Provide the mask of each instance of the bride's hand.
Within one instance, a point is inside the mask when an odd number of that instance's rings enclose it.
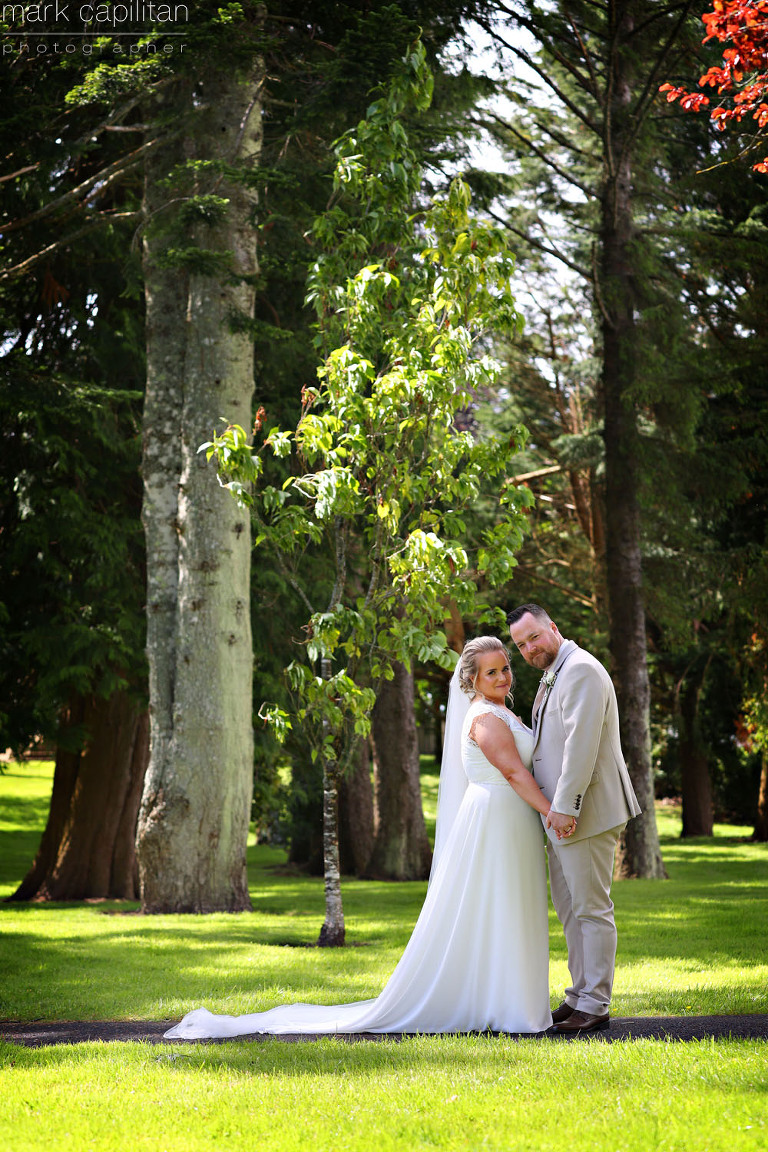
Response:
[[[576,824],[575,818],[571,815],[555,812],[551,808],[546,818],[546,827],[554,830],[558,840],[571,836],[575,830]]]

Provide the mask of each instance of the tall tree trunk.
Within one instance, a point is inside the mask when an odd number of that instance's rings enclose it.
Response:
[[[420,791],[418,742],[414,711],[414,675],[402,664],[394,663],[394,679],[382,682],[373,712],[374,768],[376,819],[376,839],[366,874],[372,877],[399,880],[428,878],[431,865],[431,852],[425,826]]]
[[[157,149],[147,166],[145,204],[149,226],[144,242],[147,319],[147,388],[144,422],[144,509],[148,572],[148,654],[150,669],[151,754],[139,822],[138,847],[142,905],[146,912],[236,911],[249,908],[245,859],[253,774],[252,697],[252,651],[250,617],[250,518],[223,488],[198,448],[212,434],[221,416],[249,428],[253,387],[253,346],[244,321],[252,316],[257,265],[253,191],[228,175],[226,166],[239,166],[245,174],[257,163],[261,144],[260,73],[255,69],[243,76],[225,68],[195,85],[174,89],[167,114],[184,122],[186,160],[203,163],[191,194],[221,198],[201,204],[200,215],[213,212],[211,225],[197,224],[186,240],[188,260],[168,268],[168,240],[158,227],[173,210],[162,181],[182,156]],[[220,262],[220,272],[202,273],[203,260]]]
[[[326,761],[324,765],[323,788],[323,842],[325,917],[317,943],[321,947],[343,947],[345,943],[345,924],[341,891],[341,873],[339,847],[338,810],[339,779],[335,766]]]
[[[646,654],[646,632],[642,585],[640,518],[638,492],[638,415],[633,394],[636,335],[634,318],[637,305],[633,224],[632,113],[634,59],[632,41],[636,0],[618,0],[610,5],[614,22],[603,141],[603,183],[600,207],[601,264],[598,291],[603,349],[601,388],[604,417],[606,496],[606,575],[612,654],[622,730],[622,741],[630,774],[643,814],[630,822],[620,841],[616,874],[622,877],[662,878],[666,875],[660,851],[655,815],[650,744],[650,691]]]
[[[108,699],[75,697],[69,707],[66,725],[73,735],[81,730],[85,733],[85,746],[79,751],[62,746],[57,749],[53,789],[46,827],[34,863],[10,900],[62,901],[105,898],[136,899],[138,894],[138,876],[134,845],[137,816],[148,759],[148,714],[124,692],[118,692]]]
[[[327,757],[323,746],[322,758],[323,774],[323,863],[325,910],[325,916],[317,944],[321,947],[343,947],[345,943],[345,925],[341,887],[340,841],[339,826],[339,795],[341,776],[338,762]],[[331,597],[331,606],[337,601],[337,592],[343,585],[345,569],[343,535],[339,532],[340,522],[337,518],[337,561],[341,557],[341,563],[337,570],[336,584]],[[331,659],[324,655],[321,659],[321,675],[326,682],[332,676]]]
[[[354,768],[344,776],[341,782],[339,798],[339,824],[340,858],[342,872],[362,876],[365,872],[371,856],[374,840],[374,812],[373,789],[371,779],[371,762],[369,741],[361,740]]]
[[[702,680],[702,675],[688,675],[683,682],[679,695],[680,736],[679,745],[682,803],[682,837],[713,836],[713,816],[712,793],[707,754],[701,739],[698,720],[698,706]]]

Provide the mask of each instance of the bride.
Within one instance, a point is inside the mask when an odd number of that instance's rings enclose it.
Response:
[[[289,1004],[245,1016],[216,1016],[202,1008],[189,1012],[164,1038],[189,1040],[229,1037],[258,1033],[427,1033],[493,1031],[536,1034],[549,1028],[547,891],[542,826],[536,812],[546,815],[550,806],[528,770],[533,744],[531,732],[504,704],[513,682],[508,653],[498,638],[484,636],[467,642],[451,682],[440,782],[434,859],[424,905],[403,955],[383,991],[374,999],[339,1005]]]

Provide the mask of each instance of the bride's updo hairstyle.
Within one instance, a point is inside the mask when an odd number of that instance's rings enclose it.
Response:
[[[505,646],[498,638],[490,636],[480,636],[469,641],[465,644],[460,658],[459,683],[461,690],[473,700],[477,693],[475,682],[479,673],[478,658],[481,653],[497,650],[501,651],[508,660],[510,660],[509,653]],[[514,687],[514,673],[510,690]]]

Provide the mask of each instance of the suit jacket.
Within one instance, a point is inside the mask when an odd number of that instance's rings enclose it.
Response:
[[[555,811],[576,816],[578,825],[571,838],[557,843],[571,843],[621,825],[641,812],[620,748],[619,719],[615,690],[607,671],[597,659],[571,641],[564,641],[548,673],[555,673],[554,682],[534,710],[533,722],[534,742],[532,761],[533,775]],[[555,833],[549,829],[549,837],[556,841]]]

